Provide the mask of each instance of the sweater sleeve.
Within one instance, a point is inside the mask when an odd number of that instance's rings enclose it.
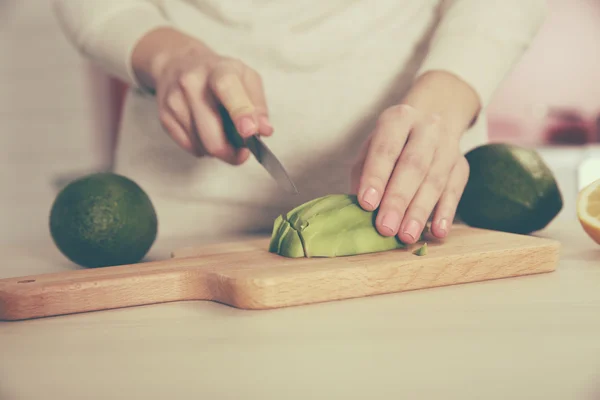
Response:
[[[145,34],[154,29],[163,26],[170,26],[170,23],[162,13],[155,0],[53,0],[53,10],[66,37],[82,55],[88,58],[97,64],[110,74],[137,88],[142,87],[135,77],[131,63],[131,55],[136,44]]]
[[[454,74],[472,87],[479,97],[482,109],[490,103],[493,94],[527,49],[545,20],[547,10],[545,0],[443,0],[441,6],[441,20],[431,40],[429,52],[422,65],[417,76],[429,71],[442,70]]]

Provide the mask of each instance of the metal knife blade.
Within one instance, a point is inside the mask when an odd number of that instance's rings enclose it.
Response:
[[[220,107],[219,109],[222,120],[225,133],[227,137],[236,148],[247,147],[259,162],[275,180],[279,185],[287,191],[293,194],[298,194],[298,190],[283,166],[274,154],[270,150],[257,134],[247,139],[243,139],[237,130],[229,114],[224,107]]]
[[[246,145],[257,160],[275,180],[279,185],[287,191],[293,194],[298,194],[298,190],[281,163],[259,136],[252,136],[246,140]]]

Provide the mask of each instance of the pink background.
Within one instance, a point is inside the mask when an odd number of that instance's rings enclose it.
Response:
[[[489,108],[490,120],[490,134],[494,140],[508,140],[530,144],[543,144],[544,126],[550,122],[545,117],[545,107],[572,108],[580,112],[587,122],[594,122],[600,107],[600,0],[550,0],[548,18],[531,47],[497,93],[494,101]],[[594,141],[599,141],[597,134]]]

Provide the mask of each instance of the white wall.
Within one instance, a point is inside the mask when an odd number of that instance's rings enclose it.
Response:
[[[48,238],[48,213],[56,193],[52,183],[59,176],[88,170],[98,165],[101,158],[94,151],[95,145],[93,132],[94,126],[89,99],[86,64],[65,39],[54,17],[49,0],[1,0],[0,5],[0,243],[27,238]]]

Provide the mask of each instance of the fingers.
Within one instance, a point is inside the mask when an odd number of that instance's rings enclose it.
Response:
[[[418,240],[423,230],[428,219],[446,187],[449,175],[452,170],[457,159],[456,154],[452,154],[452,146],[439,146],[434,156],[434,159],[426,176],[407,209],[399,230],[398,236],[401,241],[412,244]],[[439,225],[443,229],[448,230],[447,226]]]
[[[384,111],[373,134],[365,144],[351,172],[352,192],[356,191],[361,206],[368,210],[374,210],[378,208],[375,223],[378,232],[385,236],[398,236],[401,241],[411,244],[418,241],[430,216],[434,214],[431,231],[435,237],[443,238],[448,235],[458,204],[468,180],[469,168],[466,159],[460,155],[458,143],[443,131],[439,116],[433,115],[424,118],[409,106],[397,107]]]
[[[190,125],[189,109],[185,100],[181,100],[183,96],[180,91],[176,90],[172,91],[161,91],[157,92],[159,112],[159,119],[163,127],[175,142],[182,148],[190,153],[195,154],[200,151],[191,140],[189,124]]]
[[[379,119],[369,144],[363,166],[357,195],[359,203],[365,210],[373,211],[379,206],[388,182],[407,139],[411,127],[416,119],[414,109],[405,105],[399,105],[385,111]]]
[[[387,236],[397,235],[407,210],[423,181],[427,175],[434,156],[439,133],[438,118],[431,117],[413,127],[410,137],[402,151],[386,189],[376,220],[376,225],[380,233]],[[408,229],[415,230],[414,226],[409,226]]]
[[[273,132],[273,128],[268,117],[268,109],[262,81],[262,79],[258,73],[251,69],[245,69],[244,82],[250,98],[254,105],[258,124],[258,133],[265,136],[271,136]]]
[[[191,132],[192,128],[192,124],[191,115],[187,101],[182,91],[178,88],[174,88],[168,92],[164,98],[162,108],[168,111],[175,119],[185,132]]]
[[[173,115],[165,110],[162,110],[159,115],[160,121],[165,130],[169,133],[172,139],[182,148],[190,153],[195,154],[196,152],[187,132],[186,132]]]
[[[216,66],[209,76],[209,85],[213,92],[228,112],[235,125],[237,130],[242,137],[246,138],[258,133],[258,119],[256,113],[256,108],[244,83],[243,72],[244,67],[239,62],[226,60]]]
[[[260,75],[236,60],[224,59],[209,68],[195,68],[175,77],[165,89],[159,86],[157,94],[161,123],[178,145],[195,155],[209,155],[234,165],[242,164],[249,156],[249,150],[240,146],[234,146],[224,129],[221,110],[229,122],[234,124],[241,137],[248,137],[257,133],[268,136],[274,132],[269,120],[265,96]]]
[[[444,190],[437,205],[433,218],[431,226],[431,231],[435,237],[442,238],[447,236],[452,225],[459,202],[467,183],[469,176],[469,165],[464,156],[461,156],[455,164],[450,174]]]
[[[181,87],[188,105],[190,105],[193,124],[193,128],[191,131],[191,139],[196,138],[207,155],[218,158],[232,165],[238,165],[247,159],[248,155],[247,149],[237,149],[227,140],[219,114],[217,102],[206,85],[203,85],[201,77],[189,77],[185,82],[181,82]]]

